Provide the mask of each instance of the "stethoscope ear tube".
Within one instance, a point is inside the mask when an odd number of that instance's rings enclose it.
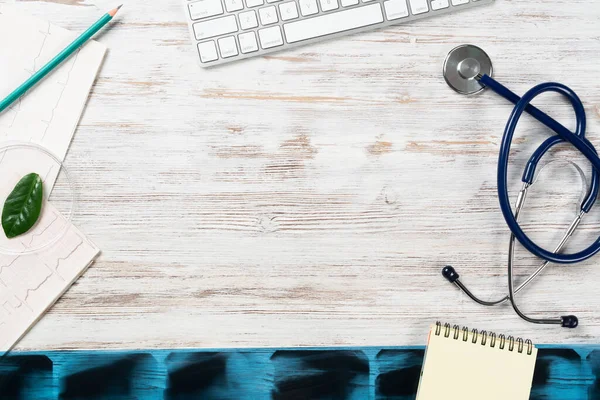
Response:
[[[522,177],[522,182],[530,185],[533,184],[536,169],[539,162],[544,155],[554,146],[565,141],[559,136],[555,135],[547,139],[537,148],[528,161],[524,170]],[[594,204],[597,198],[600,185],[600,175],[594,167],[592,167],[592,176],[589,189],[581,204],[581,210],[586,213],[590,211],[591,208]],[[583,170],[579,172],[583,174]]]
[[[531,253],[550,262],[567,264],[581,262],[600,252],[600,237],[587,248],[577,253],[571,254],[563,254],[547,251],[533,242],[523,231],[518,223],[510,205],[507,180],[508,164],[511,144],[518,121],[525,109],[531,114],[566,140],[570,142],[588,158],[596,170],[600,169],[600,161],[595,150],[584,137],[586,124],[585,112],[582,103],[574,92],[564,85],[557,83],[544,83],[529,90],[517,103],[508,121],[500,147],[497,180],[500,207],[506,222],[518,241]],[[577,124],[576,133],[574,134],[546,114],[529,104],[539,94],[552,91],[558,93],[568,98],[572,105],[576,115]],[[491,78],[485,76],[480,80],[485,85],[496,89],[501,85]],[[503,94],[502,89],[499,94]]]

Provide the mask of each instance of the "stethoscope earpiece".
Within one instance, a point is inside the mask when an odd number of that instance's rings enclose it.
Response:
[[[571,328],[576,328],[578,325],[578,319],[576,316],[572,315],[568,315],[566,316],[562,316],[561,319],[562,320],[561,325],[562,327]]]
[[[452,266],[447,266],[442,269],[442,274],[450,283],[454,283],[457,280],[459,279],[459,275]]]

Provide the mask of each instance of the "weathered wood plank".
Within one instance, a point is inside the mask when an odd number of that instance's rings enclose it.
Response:
[[[503,294],[508,233],[497,205],[495,176],[498,146],[510,107],[491,93],[462,98],[446,87],[440,72],[444,56],[454,45],[476,43],[491,54],[497,77],[520,94],[541,81],[560,81],[574,88],[587,106],[589,139],[600,145],[600,88],[594,82],[600,59],[600,5],[593,1],[498,0],[493,6],[315,45],[210,70],[197,67],[180,2],[128,1],[115,25],[98,38],[111,47],[66,160],[80,195],[75,222],[104,250],[100,259],[18,346],[22,349],[335,345],[411,345],[424,343],[428,325],[437,319],[527,336],[541,343],[570,342],[597,343],[600,330],[597,258],[577,267],[553,267],[523,297],[524,308],[545,315],[578,314],[582,325],[574,331],[525,324],[507,307],[487,310],[468,301],[439,275],[442,265],[453,263],[477,293]],[[580,186],[571,169],[557,163],[534,191],[525,223],[530,233],[550,248],[574,214]],[[114,3],[103,0],[57,1],[17,2],[21,9],[78,32]],[[521,166],[548,132],[526,118],[514,146],[513,190],[518,189]],[[535,103],[572,127],[572,113],[560,98],[548,95]],[[587,219],[576,241],[587,244],[599,232],[598,211]],[[538,264],[535,259],[519,252],[520,276]],[[589,169],[567,146],[552,152],[559,160],[575,159]]]

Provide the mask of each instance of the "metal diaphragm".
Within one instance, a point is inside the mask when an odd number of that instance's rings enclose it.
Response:
[[[476,46],[467,44],[459,46],[451,50],[445,60],[443,68],[443,72],[444,78],[449,86],[458,93],[469,95],[478,93],[484,89],[477,79],[477,75],[482,75],[486,74],[491,77],[493,73],[493,68],[491,60],[487,54],[480,48]]]

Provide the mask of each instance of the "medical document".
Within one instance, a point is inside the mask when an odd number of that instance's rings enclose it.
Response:
[[[52,73],[0,115],[0,143],[8,141],[33,142],[45,147],[63,162],[87,100],[91,88],[105,55],[106,47],[98,42],[90,41]],[[18,13],[12,5],[0,4],[0,97],[4,98],[36,71],[51,59],[75,38],[76,34],[39,19]],[[37,165],[40,161],[32,157],[32,170],[46,171],[51,169],[50,165]],[[48,174],[46,182],[51,188],[59,172],[55,169]]]

